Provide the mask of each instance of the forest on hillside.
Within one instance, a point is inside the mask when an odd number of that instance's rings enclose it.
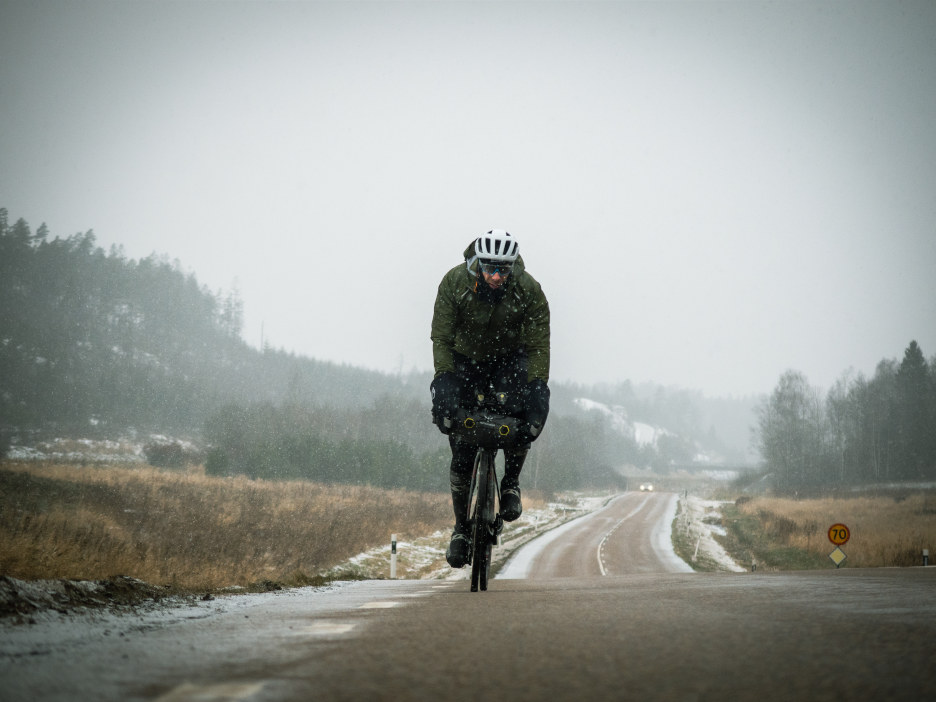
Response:
[[[41,429],[104,435],[124,427],[177,432],[201,426],[209,413],[225,402],[289,401],[338,406],[360,405],[384,394],[407,392],[405,384],[382,374],[302,357],[269,348],[257,351],[241,339],[242,303],[235,291],[210,292],[176,262],[155,254],[140,260],[127,259],[120,249],[101,250],[92,231],[53,239],[43,224],[33,234],[24,219],[8,225],[6,209],[0,211],[0,424],[21,429]]]
[[[11,224],[6,210],[0,209],[0,454],[13,438],[44,436],[112,438],[130,431],[139,435],[158,433],[194,439],[204,448],[206,469],[215,474],[243,474],[266,478],[303,478],[396,487],[447,487],[447,443],[429,420],[429,373],[389,375],[309,358],[270,348],[254,349],[241,339],[242,303],[236,291],[211,291],[164,254],[129,260],[118,246],[104,252],[91,231],[54,238],[43,224],[34,231],[22,218]],[[626,383],[589,387],[554,383],[551,418],[531,462],[533,478],[545,491],[614,483],[622,466],[662,470],[692,462],[699,451],[737,461],[739,451],[729,435],[747,432],[747,401],[735,403],[729,431],[715,431],[721,409],[696,393],[652,387],[636,387]],[[604,414],[582,410],[574,401],[583,396],[619,409],[631,420],[668,428],[669,433],[655,445],[642,445],[613,428]],[[170,450],[151,452],[151,462],[170,464],[187,458]]]
[[[811,386],[803,373],[792,370],[782,375],[774,391],[758,408],[757,443],[767,471],[771,473],[779,492],[796,493],[827,488],[902,481],[936,481],[936,356],[928,362],[916,341],[910,341],[901,361],[884,359],[878,365],[872,378],[845,372],[824,397],[818,388]]]

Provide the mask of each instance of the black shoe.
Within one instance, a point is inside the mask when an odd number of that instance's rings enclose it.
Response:
[[[470,537],[467,528],[456,526],[446,553],[446,559],[449,565],[453,568],[462,568],[468,563],[470,552]]]
[[[500,515],[504,521],[511,522],[515,520],[521,516],[522,512],[521,492],[517,481],[508,481],[505,477],[501,484],[500,507]]]

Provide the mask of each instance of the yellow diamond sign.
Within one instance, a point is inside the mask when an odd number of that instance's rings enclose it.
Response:
[[[835,564],[838,568],[841,564],[847,557],[845,553],[838,546],[829,554],[829,557]]]

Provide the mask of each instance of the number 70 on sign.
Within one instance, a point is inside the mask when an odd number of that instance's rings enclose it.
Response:
[[[828,538],[832,543],[840,546],[846,543],[850,537],[850,530],[845,524],[838,523],[831,526],[828,531]]]

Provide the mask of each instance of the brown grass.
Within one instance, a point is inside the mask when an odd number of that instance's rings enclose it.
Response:
[[[850,529],[850,540],[840,548],[848,555],[843,567],[901,567],[922,565],[922,550],[927,549],[936,555],[936,494],[924,493],[897,497],[863,497],[794,500],[778,498],[756,498],[749,501],[739,501],[738,512],[749,521],[756,520],[762,542],[771,544],[774,549],[794,549],[823,563],[830,563],[828,556],[836,546],[828,540],[828,528],[837,523],[844,523]]]
[[[123,575],[184,590],[216,589],[234,585],[244,586],[271,581],[289,585],[310,584],[326,570],[367,549],[388,542],[391,533],[413,538],[451,525],[451,504],[448,495],[350,486],[208,477],[199,469],[182,472],[139,467],[8,464],[0,466],[0,574],[25,580],[62,578],[96,580]]]

